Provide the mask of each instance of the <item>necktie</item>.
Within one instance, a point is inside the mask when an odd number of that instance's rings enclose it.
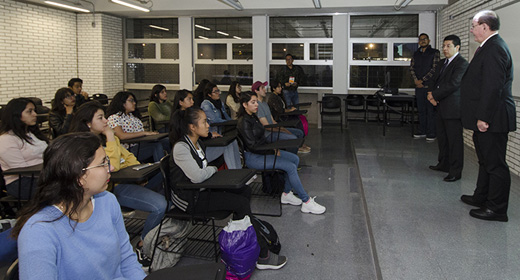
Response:
[[[444,64],[440,71],[440,74],[442,74],[448,65],[449,61],[450,60],[446,59]]]
[[[474,56],[478,53],[481,48],[480,45],[476,50],[474,54]]]

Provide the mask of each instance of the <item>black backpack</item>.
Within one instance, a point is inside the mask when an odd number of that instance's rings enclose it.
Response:
[[[257,234],[257,239],[260,246],[265,245],[267,246],[268,250],[276,254],[279,254],[281,247],[277,233],[273,226],[269,223],[265,221],[261,220],[254,216],[253,215],[251,221],[254,227]]]

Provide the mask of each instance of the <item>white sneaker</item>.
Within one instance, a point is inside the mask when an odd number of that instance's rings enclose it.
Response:
[[[281,203],[284,204],[296,205],[297,206],[302,204],[303,203],[301,199],[295,196],[291,190],[288,194],[282,192],[281,199]]]
[[[316,202],[315,201],[315,197],[311,197],[307,202],[302,204],[301,211],[304,213],[319,214],[323,214],[326,210],[326,208]]]

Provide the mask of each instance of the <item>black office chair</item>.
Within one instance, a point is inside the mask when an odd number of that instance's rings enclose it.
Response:
[[[218,236],[223,227],[215,226],[215,220],[221,220],[225,219],[231,215],[232,211],[215,211],[200,213],[194,213],[190,214],[183,211],[176,207],[166,212],[159,226],[157,233],[159,236],[164,220],[167,218],[189,221],[193,224],[193,227],[184,238],[186,238],[188,242],[180,242],[173,244],[168,248],[167,252],[180,254],[184,256],[189,257],[218,261],[220,250],[218,243]],[[173,180],[175,180],[171,175],[171,167],[175,164],[172,159],[171,155],[165,155],[160,162],[160,167],[163,178],[165,199],[171,202],[174,188],[178,188]],[[159,246],[162,243],[158,235],[151,257],[152,262],[157,249],[162,250]],[[211,191],[211,188],[206,188],[207,191]]]
[[[93,94],[91,97],[92,100],[95,100],[101,103],[101,104],[108,105],[109,103],[108,96],[106,94],[100,93],[96,93],[98,94]]]
[[[375,95],[371,95],[366,97],[366,109],[365,120],[368,121],[371,119],[371,115],[372,113],[376,114],[376,120],[379,124],[380,119],[381,105],[381,100]]]
[[[328,96],[323,96],[322,100],[317,102],[320,104],[320,110],[321,122],[322,126],[321,131],[323,131],[324,124],[323,121],[323,116],[339,116],[340,121],[341,131],[343,131],[343,121],[341,103],[341,99],[339,98],[340,97],[327,95]]]
[[[345,118],[347,126],[348,126],[348,121],[349,119],[353,120],[365,120],[366,116],[365,99],[363,95],[354,95],[356,94],[351,95],[349,94],[345,100]],[[352,117],[352,116],[349,118],[349,112],[356,113],[358,113],[358,117]],[[359,113],[362,113],[362,117],[359,117]]]

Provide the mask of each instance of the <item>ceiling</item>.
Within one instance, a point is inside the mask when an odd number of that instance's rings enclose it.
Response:
[[[242,16],[265,15],[281,16],[285,15],[292,16],[306,15],[310,14],[315,15],[328,15],[336,13],[349,13],[358,12],[381,13],[395,13],[394,4],[402,0],[321,0],[322,9],[314,9],[313,0],[239,0],[244,8],[244,11],[238,11],[219,0],[140,0],[143,1],[151,1],[146,6],[152,5],[151,12],[145,13],[110,2],[110,0],[87,0],[95,5],[95,11],[123,17],[139,18],[158,17],[197,16],[198,17],[222,17],[229,16],[238,17]],[[422,11],[432,11],[437,10],[448,4],[448,0],[413,0],[408,6],[397,12],[402,13],[406,13]],[[18,1],[38,4],[48,6],[41,0],[20,0]],[[74,3],[77,2],[86,7],[92,7],[83,0],[61,0]],[[137,3],[137,0],[125,0],[130,2]]]

